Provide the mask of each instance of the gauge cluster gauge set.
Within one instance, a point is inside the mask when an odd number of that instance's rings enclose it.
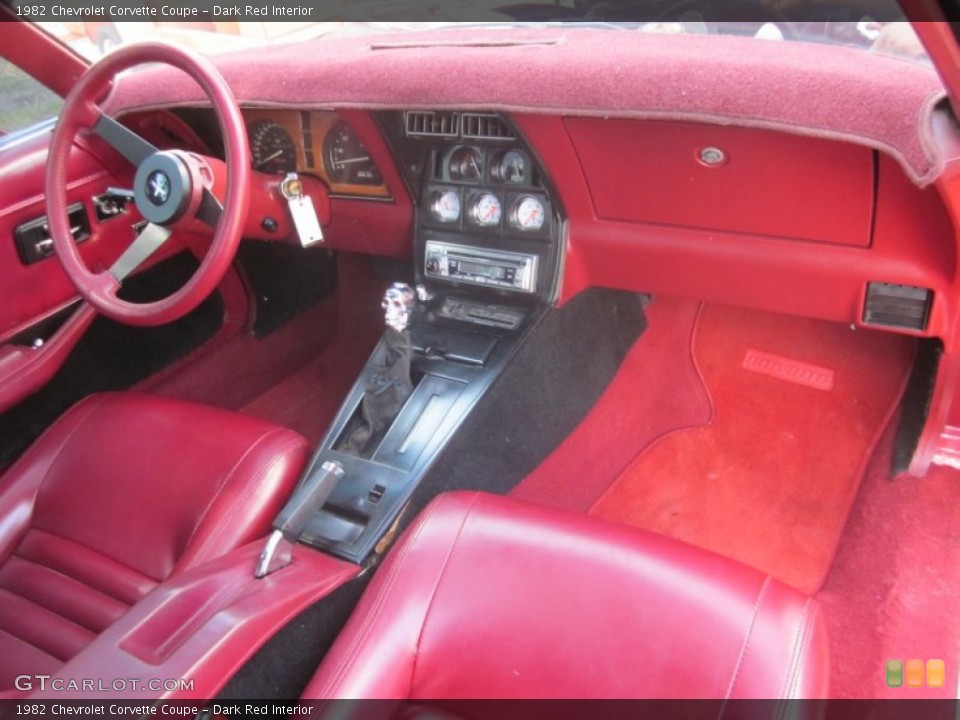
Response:
[[[380,112],[375,116],[416,203],[415,227],[416,279],[444,305],[447,300],[475,310],[465,314],[480,324],[492,322],[483,307],[497,317],[504,306],[528,316],[536,308],[555,301],[558,291],[562,249],[563,213],[547,177],[534,152],[507,116],[492,112],[418,109]]]
[[[389,193],[376,162],[350,126],[333,111],[292,111],[246,110],[244,114],[247,124],[253,168],[260,172],[284,175],[291,173],[303,173],[315,175],[325,181],[334,195],[388,199]]]
[[[527,151],[514,147],[492,148],[470,145],[457,145],[435,152],[431,182],[427,182],[424,206],[428,212],[420,218],[425,224],[441,228],[475,230],[488,233],[548,238],[551,232],[552,208],[546,192],[540,187],[531,157]]]

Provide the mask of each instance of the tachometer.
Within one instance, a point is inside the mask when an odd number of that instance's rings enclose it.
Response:
[[[273,120],[265,120],[255,124],[250,130],[251,155],[254,169],[264,172],[273,173],[288,173],[297,171],[297,156],[296,147],[293,139],[287,131]]]
[[[324,168],[331,182],[347,184],[378,186],[382,184],[382,177],[369,153],[347,124],[339,123],[327,135],[324,141]]]

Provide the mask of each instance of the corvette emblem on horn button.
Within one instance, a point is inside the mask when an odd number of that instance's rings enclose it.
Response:
[[[170,192],[170,179],[163,171],[157,170],[150,175],[147,182],[146,194],[151,203],[158,206],[164,204],[168,199]]]

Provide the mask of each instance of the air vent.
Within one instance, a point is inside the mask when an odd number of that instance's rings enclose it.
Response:
[[[461,136],[466,139],[493,140],[513,140],[515,136],[501,117],[495,114],[463,113],[461,119]]]
[[[459,132],[459,117],[457,113],[453,112],[423,111],[407,111],[405,115],[406,132],[408,136],[437,137],[457,137]]]
[[[929,289],[880,282],[869,282],[867,289],[867,294],[863,320],[865,324],[919,331],[926,330],[933,294]]]

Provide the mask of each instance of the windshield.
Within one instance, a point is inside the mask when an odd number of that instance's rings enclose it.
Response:
[[[257,6],[236,6],[232,21],[182,22],[163,19],[128,22],[104,20],[81,22],[40,22],[36,23],[91,61],[126,43],[159,39],[178,43],[198,53],[213,54],[259,46],[292,43],[325,37],[476,27],[505,30],[518,27],[576,25],[634,33],[675,33],[746,36],[768,41],[798,41],[845,45],[869,51],[924,59],[923,48],[896,5],[888,0],[857,0],[839,5],[836,0],[610,0],[528,0],[514,5],[510,0],[450,0],[443,3],[412,0],[341,0],[333,11],[327,0],[307,0],[284,9],[324,18],[318,21],[298,21],[295,14],[282,21],[250,21],[247,11]],[[444,20],[426,22],[417,18]],[[200,11],[210,15],[218,11]]]

